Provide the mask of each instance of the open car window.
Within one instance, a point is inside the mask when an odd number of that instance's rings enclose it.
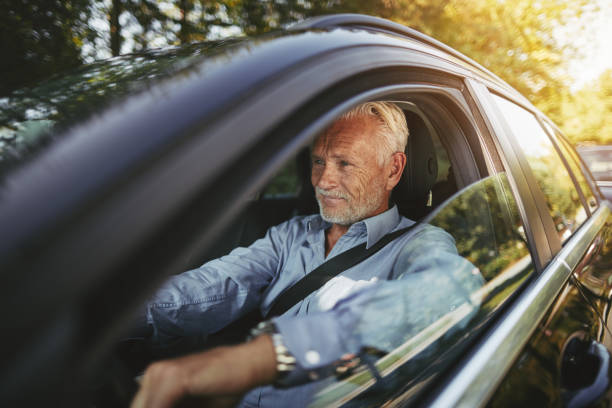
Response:
[[[298,170],[298,165],[296,160],[290,160],[274,177],[266,186],[263,190],[260,199],[271,199],[294,198],[299,195],[301,187],[301,182]]]

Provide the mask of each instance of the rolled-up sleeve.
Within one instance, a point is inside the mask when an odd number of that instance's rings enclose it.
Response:
[[[145,320],[153,332],[153,340],[162,343],[167,340],[178,337],[210,334],[216,332],[238,318],[259,306],[263,292],[278,272],[283,246],[288,245],[290,226],[288,222],[269,229],[264,238],[258,240],[247,248],[237,247],[230,254],[207,263],[196,269],[171,277],[146,304]]]
[[[316,371],[337,361],[345,354],[357,354],[365,347],[372,347],[385,352],[389,352],[442,316],[470,300],[470,294],[485,284],[477,268],[467,260],[457,254],[453,238],[442,229],[426,226],[410,238],[401,249],[393,270],[394,280],[380,281],[356,291],[340,301],[330,310],[302,316],[279,316],[274,321],[287,347],[296,358],[299,370]],[[296,374],[295,378],[308,378]]]

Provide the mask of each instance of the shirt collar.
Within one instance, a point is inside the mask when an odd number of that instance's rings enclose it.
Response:
[[[396,204],[393,207],[386,211],[377,215],[360,221],[352,225],[349,229],[350,232],[363,229],[365,227],[367,234],[367,239],[366,248],[369,248],[381,239],[385,235],[393,230],[400,222],[400,217]],[[325,221],[318,215],[308,222],[308,229],[311,231],[317,231],[331,227],[331,223]]]
[[[392,208],[380,214],[366,219],[362,221],[366,225],[367,231],[367,241],[366,248],[369,248],[381,239],[385,235],[393,230],[400,222],[400,217],[396,204]]]
[[[322,219],[322,217],[318,214],[310,220],[308,222],[307,227],[307,231],[311,231],[316,232],[320,230],[324,230],[330,227],[331,227],[332,224]]]

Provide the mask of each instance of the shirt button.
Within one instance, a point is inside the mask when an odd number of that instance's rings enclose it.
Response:
[[[305,352],[305,360],[310,364],[314,364],[312,365],[319,363],[320,359],[320,354],[316,351],[312,350]]]

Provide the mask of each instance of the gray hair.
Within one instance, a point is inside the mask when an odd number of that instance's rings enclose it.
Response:
[[[389,102],[367,102],[357,106],[341,115],[339,119],[352,119],[357,117],[372,116],[376,118],[380,124],[378,135],[381,136],[383,148],[379,150],[379,164],[384,164],[394,152],[404,152],[409,135],[409,131],[404,113],[395,103]]]

